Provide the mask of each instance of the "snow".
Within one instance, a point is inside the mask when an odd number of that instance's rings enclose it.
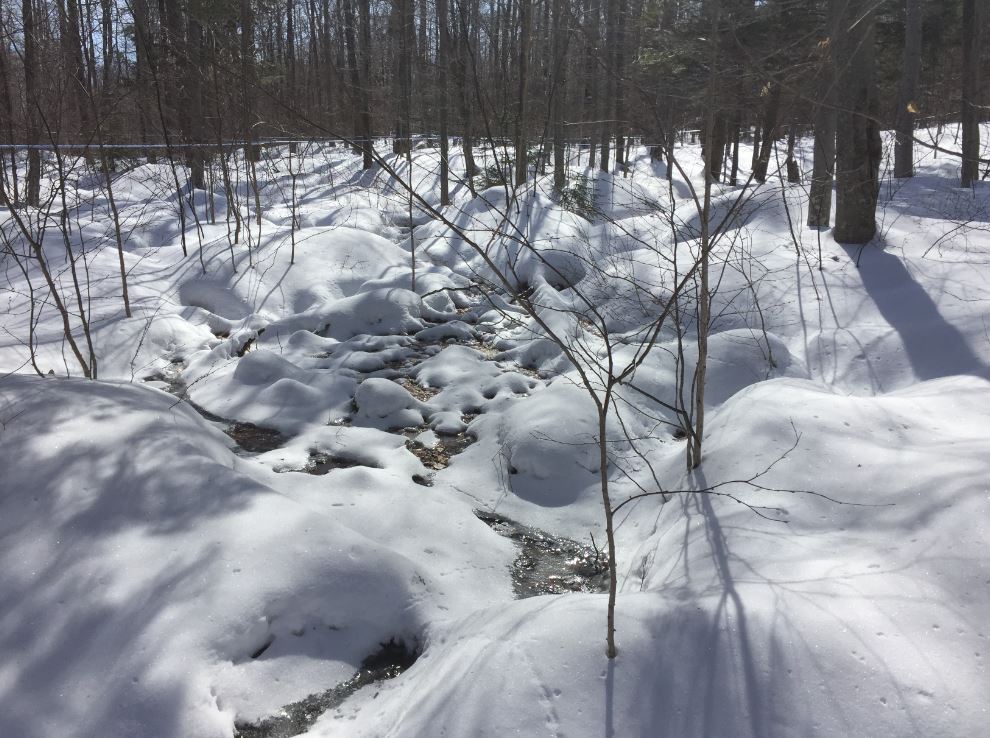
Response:
[[[662,486],[670,494],[633,500],[616,511],[618,658],[605,658],[606,594],[579,593],[514,599],[511,567],[520,550],[474,515],[485,510],[582,542],[604,542],[597,412],[585,385],[601,383],[606,362],[627,366],[698,249],[698,220],[685,183],[634,147],[631,176],[589,174],[607,222],[592,223],[559,207],[544,179],[516,204],[496,187],[474,199],[461,187],[444,214],[481,248],[408,206],[407,195],[383,174],[361,175],[349,150],[312,151],[298,178],[299,229],[292,235],[284,172],[264,187],[262,227],[241,202],[247,233],[229,243],[224,198],[216,197],[217,223],[190,224],[184,257],[163,164],[118,174],[114,192],[129,234],[125,254],[134,317],[124,317],[113,236],[100,191],[83,191],[73,246],[85,249],[97,381],[82,379],[53,306],[29,298],[45,286],[33,263],[26,278],[6,255],[0,298],[0,736],[218,738],[349,679],[378,645],[397,638],[421,654],[403,674],[358,691],[310,725],[310,736],[689,736],[982,735],[987,721],[990,596],[990,236],[985,227],[990,190],[959,191],[953,162],[924,155],[915,178],[883,185],[878,241],[860,250],[803,227],[806,188],[773,182],[759,190],[716,247],[703,466],[687,473],[674,411],[698,360],[692,296],[666,325],[627,385],[618,387],[606,429],[612,502]],[[235,421],[281,432],[277,447],[250,453],[222,430]],[[435,150],[413,157],[416,191],[439,208]],[[44,244],[68,304],[76,305],[60,235],[50,229]],[[525,292],[542,325],[503,292],[496,269]],[[696,146],[678,150],[697,188],[702,166]],[[739,191],[721,186],[716,194],[716,222]],[[554,331],[586,373],[582,375],[545,331]],[[37,370],[31,365],[27,326],[33,319]],[[799,151],[808,169],[812,142],[802,141]]]

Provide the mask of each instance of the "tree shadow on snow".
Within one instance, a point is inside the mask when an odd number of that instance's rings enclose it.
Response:
[[[915,374],[920,381],[963,374],[973,375],[990,380],[990,368],[975,354],[960,331],[946,320],[926,289],[914,279],[899,257],[885,250],[886,243],[879,241],[874,245],[867,246],[861,256],[859,270],[864,287],[883,317],[898,334]],[[856,258],[861,246],[843,246],[852,259]]]

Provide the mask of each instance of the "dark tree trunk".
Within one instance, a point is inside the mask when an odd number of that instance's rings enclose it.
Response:
[[[27,154],[26,190],[25,194],[27,206],[38,207],[40,203],[41,156],[37,146],[40,142],[40,127],[39,107],[40,93],[38,81],[38,54],[37,27],[34,17],[33,0],[23,0],[22,5],[24,86],[26,107],[25,114],[25,142],[29,147]]]
[[[610,149],[613,126],[614,105],[616,96],[617,83],[615,65],[617,49],[615,42],[618,22],[619,0],[607,0],[606,11],[606,30],[605,43],[601,49],[599,69],[604,78],[604,84],[599,86],[599,94],[602,98],[601,113],[601,123],[599,143],[600,147],[600,169],[604,172],[610,172]]]
[[[395,96],[398,103],[396,108],[395,137],[393,141],[393,154],[407,154],[411,149],[411,133],[410,129],[413,61],[413,56],[415,41],[414,12],[413,0],[396,0],[393,8],[394,36],[393,42],[398,50],[396,55],[394,68]]]
[[[241,126],[245,144],[244,148],[245,156],[249,161],[258,161],[260,157],[260,147],[254,144],[256,115],[255,110],[255,86],[256,86],[254,57],[255,53],[254,30],[254,15],[251,0],[240,0],[240,14],[241,32],[240,36],[241,74],[241,95],[242,115]]]
[[[838,103],[837,125],[836,206],[835,240],[844,243],[868,243],[876,233],[875,213],[879,189],[879,169],[882,152],[878,120],[877,99],[874,71],[874,33],[875,3],[871,0],[850,0],[844,6],[836,47]]]
[[[755,173],[758,165],[761,143],[761,129],[758,121],[753,127],[753,145],[751,161],[751,171]]]
[[[477,53],[477,45],[472,44],[473,19],[475,3],[468,0],[457,0],[458,36],[457,60],[454,69],[456,77],[457,99],[460,109],[462,132],[462,150],[465,163],[465,173],[470,191],[474,194],[473,177],[478,173],[473,154],[473,116],[472,83],[474,76],[473,53]]]
[[[795,158],[796,136],[796,124],[792,121],[788,129],[788,140],[786,164],[787,178],[788,182],[794,184],[800,183],[801,179],[800,168]]]
[[[553,28],[552,32],[553,56],[553,147],[554,169],[554,189],[558,192],[562,192],[566,184],[566,173],[564,130],[564,100],[567,87],[566,80],[567,24],[565,16],[565,0],[553,0]]]
[[[14,108],[12,91],[14,87],[5,53],[0,53],[0,120],[3,124],[3,136],[6,144],[12,147],[16,141],[13,112]],[[18,203],[19,197],[17,160],[16,151],[12,148],[5,152],[0,152],[0,197],[5,198],[7,202]],[[0,37],[6,37],[7,31],[4,16],[0,13]],[[10,193],[6,191],[7,164],[6,155],[9,155]]]
[[[363,152],[363,167],[366,171],[373,167],[374,142],[372,135],[372,123],[370,77],[371,39],[370,0],[358,0],[359,4],[360,38],[361,43],[360,54],[360,82],[361,118],[360,127]]]
[[[343,31],[349,87],[348,91],[352,106],[354,122],[354,141],[357,147],[363,151],[362,135],[361,98],[361,75],[357,58],[357,26],[356,17],[352,0],[342,0]]]
[[[88,81],[84,59],[79,21],[78,0],[59,0],[61,44],[64,69],[69,90],[68,98],[75,110],[77,116],[75,133],[81,138],[91,129]]]
[[[963,0],[963,37],[962,122],[962,150],[961,187],[969,187],[979,180],[980,131],[980,117],[979,98],[981,87],[981,49],[983,4],[986,0]]]
[[[439,133],[440,137],[440,171],[441,205],[450,205],[448,160],[449,152],[448,129],[447,70],[449,45],[447,0],[436,0],[436,10],[438,29],[436,66],[437,72]]]
[[[762,126],[762,139],[754,169],[754,179],[760,183],[765,183],[768,174],[769,164],[777,137],[781,92],[781,87],[778,83],[771,81],[764,88],[765,105]]]
[[[530,41],[532,30],[532,0],[520,0],[520,40],[518,62],[519,83],[516,109],[515,134],[515,185],[519,186],[527,181],[527,155],[526,125],[528,82],[528,66]]]
[[[154,78],[152,71],[153,57],[147,0],[134,0],[133,5],[135,36],[135,65],[138,101],[139,133],[142,143],[149,144],[156,136],[151,135],[154,129],[150,112],[155,107]],[[149,163],[154,163],[157,159],[154,148],[149,147],[144,151]]]
[[[190,169],[190,180],[193,187],[201,190],[206,188],[204,167],[205,163],[205,149],[201,146],[205,141],[205,124],[203,116],[202,72],[204,68],[203,41],[203,32],[201,22],[194,16],[189,16],[186,49],[186,83],[184,87],[186,100],[183,106],[186,119],[184,126],[185,140],[194,145],[187,150],[186,159]]]
[[[828,228],[831,222],[832,193],[835,170],[836,123],[835,61],[834,57],[835,41],[838,31],[838,0],[829,0],[829,44],[823,48],[818,81],[818,103],[815,109],[813,170],[809,198],[808,226],[814,228]]]
[[[921,0],[906,0],[906,16],[904,48],[902,58],[902,74],[897,104],[895,123],[896,135],[894,177],[913,177],[913,141],[916,106],[915,100],[921,64],[922,44],[922,23]]]
[[[615,157],[616,163],[625,172],[626,168],[625,145],[625,106],[624,83],[623,79],[625,62],[625,48],[626,0],[617,0],[613,45],[614,49],[614,98],[616,150]]]
[[[712,140],[703,142],[705,150],[711,144],[711,155],[706,158],[709,168],[709,174],[714,182],[720,182],[723,169],[727,137],[727,121],[723,114],[716,112],[711,123],[711,132]]]
[[[738,109],[734,115],[731,127],[731,146],[732,144],[731,159],[730,186],[738,186],[739,156],[740,130],[741,128],[741,116]]]
[[[585,115],[593,120],[597,112],[601,118],[600,112],[603,108],[600,94],[601,64],[599,57],[601,45],[600,40],[600,30],[601,0],[588,0],[587,10],[585,14],[585,35],[587,40],[585,76],[586,74]],[[597,139],[594,132],[589,138],[589,161],[588,166],[592,169],[596,167]]]
[[[287,79],[287,93],[286,97],[289,105],[297,105],[296,86],[296,80],[295,25],[294,21],[295,11],[295,5],[294,0],[287,0],[286,13],[286,57]],[[311,29],[311,33],[315,33],[315,29]]]

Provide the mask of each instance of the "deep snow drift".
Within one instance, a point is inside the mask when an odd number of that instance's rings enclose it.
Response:
[[[224,193],[214,194],[215,224],[199,191],[184,258],[165,169],[145,165],[115,178],[134,318],[124,318],[113,233],[100,178],[79,176],[71,239],[85,270],[98,382],[81,378],[35,264],[5,253],[0,336],[0,736],[227,738],[307,698],[349,683],[331,709],[300,726],[312,736],[971,736],[987,732],[990,599],[990,189],[957,190],[953,161],[925,157],[914,180],[884,183],[877,242],[859,250],[804,227],[805,187],[774,182],[756,190],[717,244],[703,467],[688,475],[677,419],[678,376],[694,369],[692,292],[661,332],[608,423],[612,502],[661,487],[673,494],[636,499],[617,511],[618,659],[605,658],[605,603],[596,551],[604,538],[596,412],[574,366],[544,331],[563,337],[584,369],[631,360],[696,249],[697,216],[686,181],[667,186],[662,166],[638,149],[630,177],[596,175],[572,161],[572,175],[591,175],[597,219],[562,209],[543,178],[515,203],[497,186],[475,198],[461,185],[443,214],[457,229],[429,220],[384,173],[361,174],[350,151],[313,148],[298,163],[296,232],[283,151],[272,150],[262,176],[260,228],[246,182],[239,191],[245,231],[232,246]],[[517,599],[526,549],[494,521],[504,519],[577,542],[540,596]],[[348,680],[390,641],[411,662],[371,685]],[[425,201],[439,207],[435,151],[414,156],[413,181]],[[61,236],[50,226],[43,244],[69,303],[74,299]],[[542,328],[505,292],[506,283],[537,308]],[[716,192],[716,221],[740,192],[727,187]],[[26,253],[7,214],[1,224],[12,250]],[[698,150],[680,149],[686,169],[701,177]]]

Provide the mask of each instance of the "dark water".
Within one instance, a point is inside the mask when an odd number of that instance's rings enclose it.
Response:
[[[368,465],[354,459],[342,456],[337,456],[317,451],[311,451],[308,462],[303,471],[315,475],[324,475],[335,469],[352,468],[358,466],[368,466]]]
[[[264,719],[257,723],[235,723],[234,738],[291,738],[307,731],[323,713],[340,706],[346,699],[365,686],[398,676],[415,662],[420,653],[417,645],[409,646],[402,640],[391,639],[386,643],[380,644],[380,649],[363,660],[359,670],[350,679],[322,692],[312,694],[297,702],[284,706],[279,714]]]
[[[225,433],[235,441],[242,450],[251,453],[260,453],[270,451],[282,447],[287,440],[284,434],[274,429],[256,425],[252,423],[240,422],[233,422],[224,429]]]
[[[519,598],[570,592],[602,592],[608,590],[608,575],[607,558],[604,552],[597,551],[593,546],[550,534],[544,531],[526,526],[494,513],[482,511],[475,511],[476,516],[491,527],[494,531],[516,542],[521,549],[512,566],[512,577],[515,594]]]
[[[164,383],[166,391],[186,403],[205,419],[223,426],[223,431],[236,442],[242,451],[250,453],[262,453],[282,447],[288,439],[285,435],[274,429],[247,422],[232,421],[218,416],[193,402],[188,398],[186,385],[181,375],[184,368],[183,359],[173,359],[169,365],[155,374],[145,378],[145,381],[155,381]]]

